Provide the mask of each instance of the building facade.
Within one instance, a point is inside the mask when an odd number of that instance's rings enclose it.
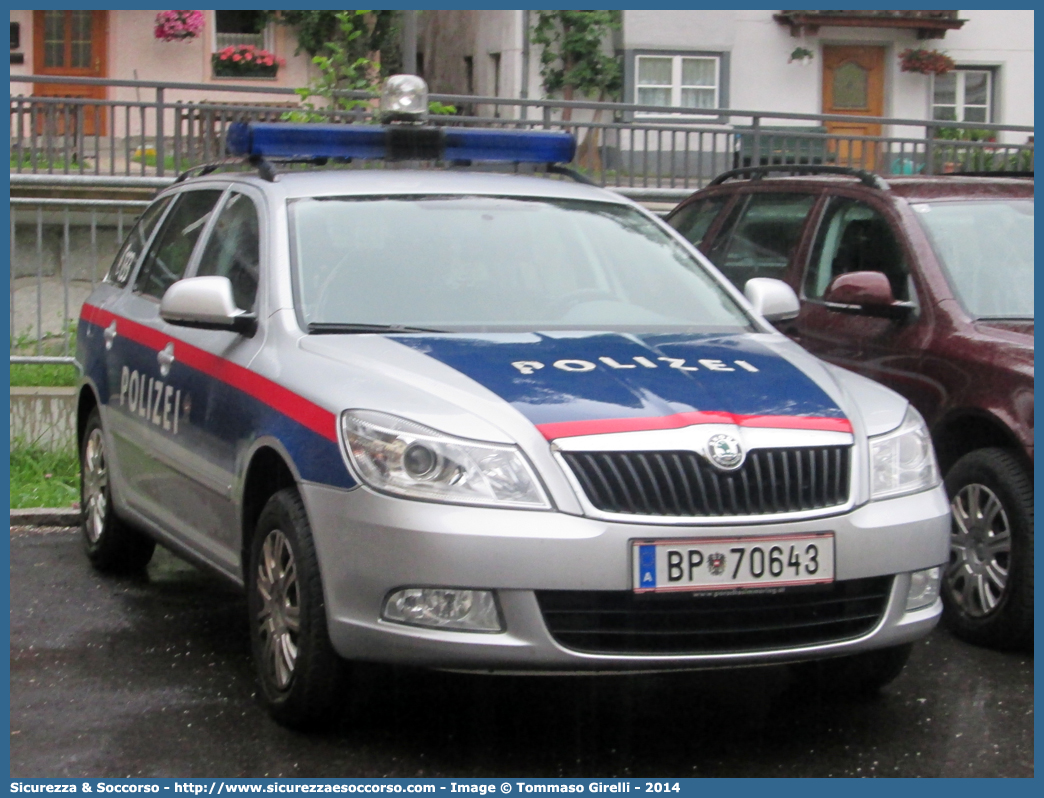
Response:
[[[714,109],[820,114],[844,113],[853,121],[827,124],[832,132],[855,135],[907,135],[902,127],[861,123],[857,116],[951,120],[967,128],[982,123],[1033,125],[1034,11],[1028,10],[899,11],[626,10],[621,28],[605,46],[622,58],[624,75],[623,102],[688,109],[664,115],[671,122],[715,123]],[[292,88],[307,85],[314,72],[307,53],[298,53],[293,29],[279,24],[259,25],[259,11],[202,11],[203,25],[196,37],[165,42],[155,36],[156,11],[11,10],[11,74],[90,77],[203,84],[207,89],[171,90],[165,100],[284,104],[297,101],[291,96],[221,92],[227,85]],[[536,23],[536,12],[520,10],[431,10],[420,13],[417,69],[427,78],[433,92],[519,99],[543,98],[538,49],[525,33]],[[12,95],[88,97],[122,102],[152,100],[135,87],[98,87],[12,82]],[[272,53],[281,65],[258,74],[225,75],[215,64],[215,55],[227,46],[249,44]],[[903,71],[899,54],[917,48],[946,52],[957,68],[942,75]],[[517,115],[518,109],[486,105],[461,109],[482,115]],[[659,116],[653,107],[634,116],[651,121]],[[1022,143],[1010,132],[1007,143]]]
[[[261,25],[260,12],[202,11],[203,25],[197,36],[168,42],[155,37],[157,11],[11,10],[11,76],[35,75],[85,77],[207,84],[207,90],[181,90],[166,100],[196,101],[223,99],[245,102],[272,100],[272,95],[220,93],[229,84],[292,88],[307,85],[312,71],[308,53],[296,53],[298,44],[291,28],[276,24]],[[11,95],[78,96],[120,101],[152,100],[133,87],[90,87],[67,84],[35,84],[11,81]],[[247,44],[275,55],[275,69],[259,64],[255,74],[223,74],[213,57],[225,47]]]
[[[862,112],[865,116],[951,120],[970,127],[983,122],[1017,125],[1033,125],[1034,11],[1028,10],[913,11],[624,10],[622,27],[610,45],[623,59],[625,81],[622,102],[690,108],[693,122],[712,122],[715,115],[701,114],[700,109],[728,109],[816,114]],[[422,13],[421,47],[425,71],[435,91],[490,96],[540,98],[542,94],[538,52],[527,43],[526,26],[535,24],[535,11],[430,11]],[[943,76],[904,71],[899,55],[910,48],[943,51],[957,66]],[[880,127],[853,122],[845,130],[855,135],[880,135]],[[902,135],[904,130],[895,126],[885,134]],[[639,115],[654,120],[655,110]],[[670,113],[672,123],[683,117]]]

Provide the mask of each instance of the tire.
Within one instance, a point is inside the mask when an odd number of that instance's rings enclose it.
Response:
[[[118,518],[112,500],[105,438],[98,409],[94,408],[88,418],[81,444],[80,457],[80,484],[81,530],[84,547],[88,558],[94,567],[100,571],[116,573],[133,573],[142,571],[154,555],[155,541]]]
[[[864,696],[873,695],[900,675],[908,660],[913,646],[910,643],[843,657],[813,661],[796,666],[802,683],[823,694],[837,696]]]
[[[944,573],[942,589],[946,623],[955,635],[969,642],[996,648],[1027,648],[1033,645],[1033,525],[1034,503],[1032,478],[1009,451],[998,448],[986,448],[971,452],[958,460],[946,476],[945,483],[953,514],[950,561]]]
[[[298,730],[324,725],[333,717],[344,685],[346,664],[334,651],[329,636],[321,579],[308,519],[300,496],[295,488],[286,488],[273,495],[262,510],[251,543],[247,580],[249,621],[253,655],[260,683],[262,699],[271,716],[282,725]]]

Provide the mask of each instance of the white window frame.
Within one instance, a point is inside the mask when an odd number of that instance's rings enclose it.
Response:
[[[262,38],[262,48],[270,52],[274,53],[275,31],[274,32],[275,23],[270,21],[259,34]],[[216,12],[212,12],[210,30],[211,52],[215,53],[224,48],[218,46],[217,16]]]
[[[994,119],[994,106],[993,97],[995,86],[994,82],[996,77],[994,68],[982,67],[966,66],[968,67],[956,67],[953,71],[955,78],[955,105],[936,103],[935,98],[936,81],[938,77],[934,76],[931,83],[930,108],[930,117],[936,121],[950,121],[948,120],[936,120],[935,111],[937,107],[953,107],[955,114],[954,124],[968,125],[993,123]],[[965,92],[966,74],[973,73],[985,73],[987,77],[987,84],[985,113],[986,119],[982,122],[968,122],[965,118]],[[971,107],[979,108],[983,106],[975,105]]]
[[[681,106],[682,88],[693,88],[707,90],[708,86],[687,86],[682,84],[682,60],[687,59],[712,61],[714,65],[714,99],[711,109],[692,109],[682,113],[675,112],[639,111],[635,113],[635,117],[659,117],[718,116],[712,110],[719,109],[721,102],[721,76],[722,70],[721,57],[717,55],[693,54],[669,54],[642,53],[634,55],[634,92],[633,103],[644,104],[638,99],[640,89],[644,88],[639,81],[641,59],[672,59],[672,74],[670,87],[671,95],[670,106]]]

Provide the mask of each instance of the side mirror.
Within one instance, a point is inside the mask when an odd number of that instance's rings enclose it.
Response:
[[[845,312],[884,317],[900,317],[909,313],[914,307],[912,303],[895,301],[891,285],[884,273],[875,271],[859,271],[840,275],[831,282],[822,299],[833,309]]]
[[[218,330],[229,330],[252,337],[257,327],[256,315],[238,308],[235,303],[231,283],[226,276],[201,276],[177,281],[169,287],[162,298],[160,306],[160,317],[171,324],[189,327]]]
[[[744,294],[757,312],[770,322],[777,322],[790,320],[796,318],[800,312],[800,303],[793,289],[783,281],[771,278],[752,278],[744,285]]]

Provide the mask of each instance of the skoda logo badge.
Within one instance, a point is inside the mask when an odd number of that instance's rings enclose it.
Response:
[[[708,452],[711,462],[721,470],[729,471],[737,469],[743,464],[745,457],[742,447],[737,439],[727,434],[715,434],[708,441]]]

